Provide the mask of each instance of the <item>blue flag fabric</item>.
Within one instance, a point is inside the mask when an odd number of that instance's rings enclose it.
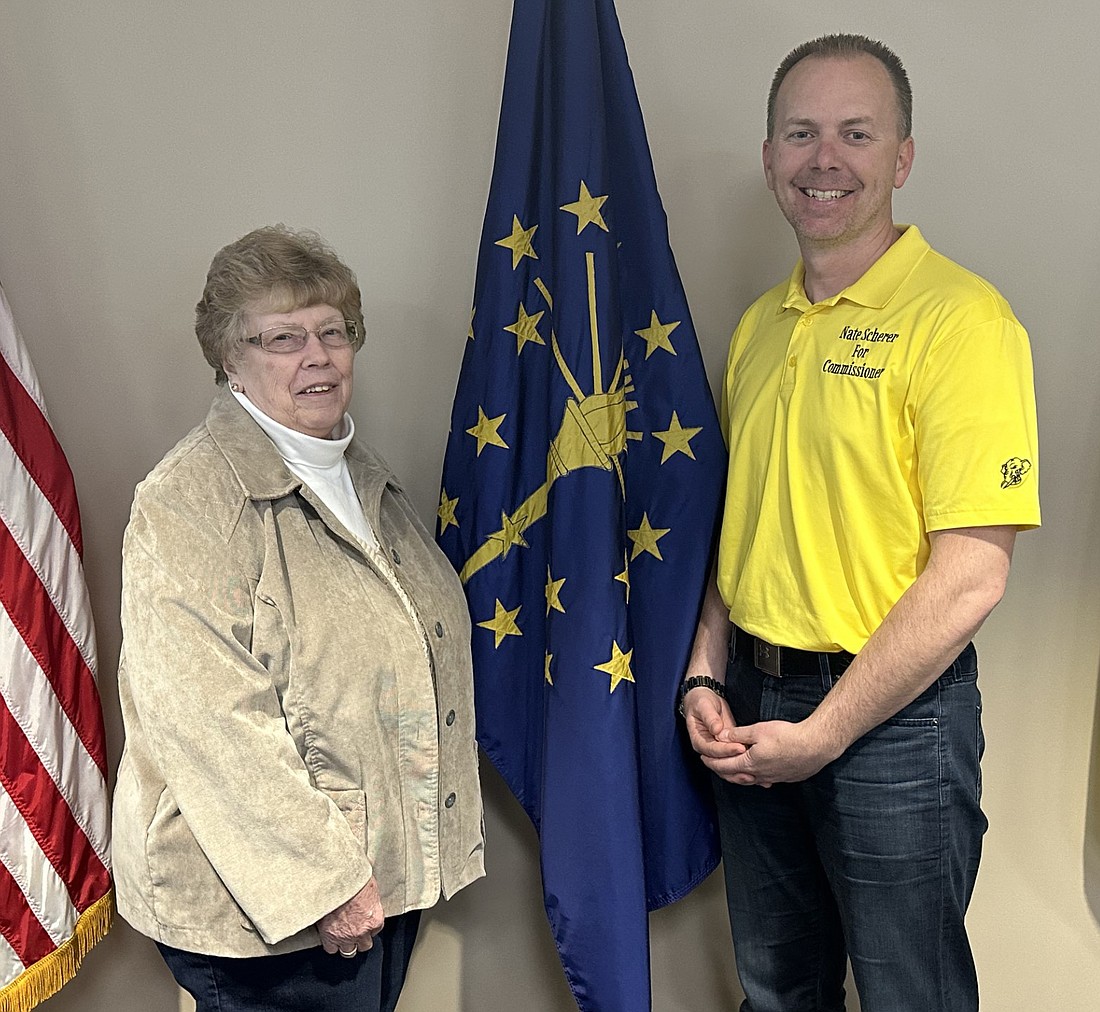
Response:
[[[647,911],[682,897],[710,873],[719,860],[708,786],[675,715],[678,685],[686,665],[705,582],[727,456],[674,259],[634,85],[612,0],[515,0],[495,162],[478,261],[473,313],[453,410],[439,511],[438,540],[464,581],[472,616],[478,739],[540,833],[546,910],[572,992],[581,1010],[636,1012],[650,1007]]]

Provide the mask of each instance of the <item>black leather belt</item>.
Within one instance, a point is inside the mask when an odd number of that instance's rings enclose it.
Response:
[[[821,674],[821,657],[825,658],[834,677],[839,677],[850,664],[855,656],[845,651],[823,653],[773,645],[734,626],[734,656],[750,658],[757,669],[778,678],[803,677],[819,678]]]

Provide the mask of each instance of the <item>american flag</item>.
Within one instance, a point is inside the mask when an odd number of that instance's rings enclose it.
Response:
[[[101,708],[97,688],[95,635],[82,565],[82,539],[73,476],[47,417],[37,379],[0,288],[0,1012],[25,1012],[53,994],[75,974],[84,955],[109,929],[113,914],[113,895],[109,867],[109,815],[106,784],[106,751]]]

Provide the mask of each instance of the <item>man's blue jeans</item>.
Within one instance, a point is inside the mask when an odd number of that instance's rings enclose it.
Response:
[[[978,1008],[976,973],[963,921],[975,881],[986,820],[980,809],[980,758],[984,747],[975,649],[970,644],[934,685],[896,715],[855,742],[845,754],[805,782],[764,787],[733,785],[714,777],[729,908],[738,972],[747,998],[741,1012],[843,1012],[846,957],[850,958],[863,1012],[969,1012]],[[837,677],[822,654],[820,677],[775,678],[756,669],[750,656],[730,658],[726,692],[738,724],[767,720],[801,721],[816,708]]]

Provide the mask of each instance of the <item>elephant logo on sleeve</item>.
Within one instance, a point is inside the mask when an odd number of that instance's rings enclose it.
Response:
[[[1018,486],[1022,483],[1024,477],[1032,468],[1031,462],[1027,459],[1016,457],[1011,457],[1000,466],[1003,479],[1001,485],[1002,489]]]

